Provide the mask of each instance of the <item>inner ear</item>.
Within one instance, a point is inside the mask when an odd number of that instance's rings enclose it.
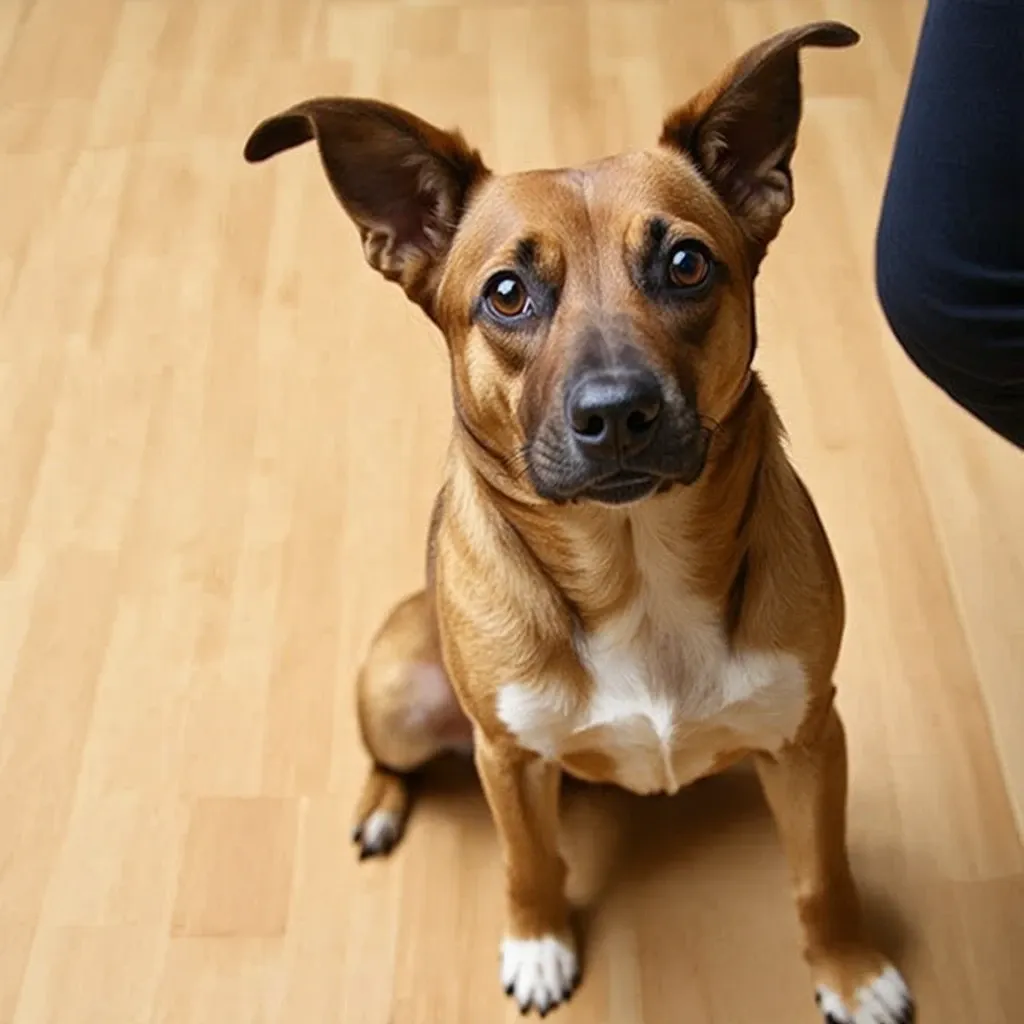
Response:
[[[853,29],[839,22],[817,22],[782,32],[751,49],[723,71],[715,81],[666,118],[660,142],[686,153],[718,192],[749,239],[757,262],[794,202],[790,162],[795,150],[801,111],[800,51],[807,46],[838,48],[854,45],[860,37]]]
[[[310,99],[260,123],[250,136],[244,152],[249,162],[260,162],[285,150],[315,139],[326,176],[335,195],[360,232],[367,261],[387,279],[399,282],[409,296],[431,313],[438,272],[473,190],[489,175],[478,153],[469,147],[458,132],[441,130],[408,112],[378,101],[344,98]]]

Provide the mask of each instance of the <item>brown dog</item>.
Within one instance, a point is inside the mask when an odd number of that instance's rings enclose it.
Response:
[[[845,848],[846,752],[831,681],[845,622],[842,591],[833,555],[811,499],[783,451],[778,415],[751,365],[755,344],[753,284],[760,262],[794,200],[790,167],[801,111],[800,48],[849,46],[859,37],[844,24],[819,23],[782,33],[750,51],[666,121],[658,146],[574,169],[494,176],[461,138],[378,101],[310,99],[260,124],[247,143],[246,158],[256,162],[315,138],[330,185],[359,230],[368,263],[404,290],[443,331],[450,351],[455,415],[447,468],[431,525],[426,589],[398,606],[378,633],[359,679],[362,735],[374,761],[355,831],[364,855],[387,852],[400,836],[409,804],[403,775],[452,747],[473,750],[506,859],[508,914],[500,977],[522,1008],[545,1012],[569,996],[579,979],[556,831],[560,773],[620,785],[639,793],[672,792],[749,754],[755,761],[789,859],[820,1007],[831,1022],[894,1024],[912,1019],[912,997],[900,976],[865,936]]]

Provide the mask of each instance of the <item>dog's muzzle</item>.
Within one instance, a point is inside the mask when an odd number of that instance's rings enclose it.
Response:
[[[588,500],[608,505],[629,504],[670,488],[675,483],[693,483],[703,470],[707,444],[694,409],[679,394],[667,390],[656,374],[645,366],[591,367],[576,375],[567,385],[560,423],[549,422],[530,462],[531,474],[539,494],[557,501]]]
[[[659,481],[648,472],[630,468],[655,437],[664,403],[661,386],[653,374],[646,370],[618,369],[591,372],[575,383],[567,397],[565,417],[580,458],[588,464],[596,477],[586,487],[586,496],[610,504],[622,504],[640,499],[657,489]]]

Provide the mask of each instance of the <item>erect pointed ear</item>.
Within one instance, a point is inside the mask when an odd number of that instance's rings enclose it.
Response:
[[[489,174],[476,151],[469,148],[459,133],[443,131],[396,107],[373,100],[345,98],[310,99],[258,124],[243,150],[248,161],[257,163],[315,138],[326,175],[338,200],[359,229],[367,262],[389,280],[400,283],[410,298],[432,315],[434,292],[439,271],[473,188]]]
[[[817,22],[783,32],[754,47],[724,70],[716,80],[666,119],[660,141],[687,154],[719,193],[751,243],[755,267],[779,229],[783,219],[793,205],[793,187],[790,164],[794,152],[801,113],[800,50],[806,46],[839,48],[854,45],[860,38],[855,30],[839,22]]]

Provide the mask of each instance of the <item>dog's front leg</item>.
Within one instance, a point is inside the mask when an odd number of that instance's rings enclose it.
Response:
[[[775,756],[761,755],[757,758],[758,772],[778,826],[792,875],[807,956],[817,988],[817,1002],[829,1024],[908,1024],[914,1017],[912,997],[900,974],[865,937],[858,896],[847,856],[846,831],[847,762],[844,729],[836,710],[831,707],[816,719],[819,724]]]
[[[579,981],[578,960],[569,924],[569,909],[565,891],[566,868],[558,848],[558,814],[560,770],[557,766],[511,746],[495,744],[478,735],[475,754],[485,793],[500,836],[506,872],[507,932],[501,948],[501,980],[507,994],[513,995],[524,1013],[532,1006],[543,1015],[570,996]]]

